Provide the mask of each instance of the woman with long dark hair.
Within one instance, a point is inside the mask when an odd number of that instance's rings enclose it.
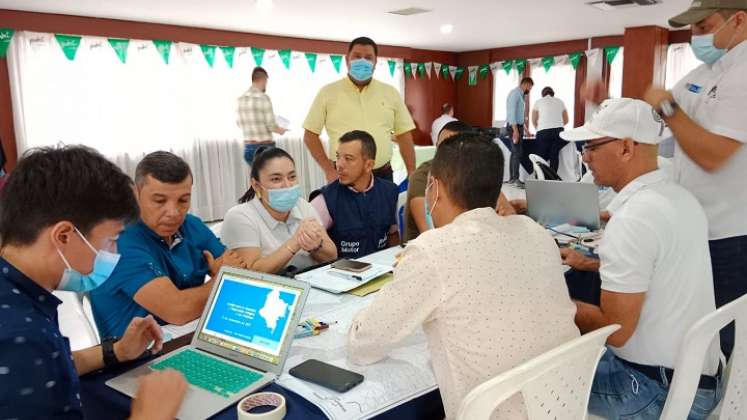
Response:
[[[279,272],[289,268],[302,269],[315,264],[334,260],[338,257],[336,247],[321,224],[318,215],[311,205],[301,197],[294,160],[285,150],[274,147],[257,149],[251,168],[250,188],[239,200],[239,204],[227,211],[222,228],[221,240],[228,248],[237,252],[249,265],[252,270],[271,273]]]

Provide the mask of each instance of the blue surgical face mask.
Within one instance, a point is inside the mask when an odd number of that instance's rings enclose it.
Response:
[[[281,213],[289,212],[296,204],[300,196],[300,188],[298,184],[291,187],[271,189],[265,188],[268,194],[268,203],[271,208]]]
[[[432,217],[432,212],[437,202],[438,198],[438,190],[436,193],[436,198],[432,206],[429,206],[427,198],[427,194],[429,187],[432,183],[426,186],[424,200],[424,206],[426,222],[429,230],[436,229]]]
[[[82,293],[90,291],[98,287],[106,281],[111,275],[120,259],[120,255],[103,250],[96,250],[80,232],[76,227],[77,233],[91,250],[96,254],[92,272],[88,274],[84,275],[72,268],[68,261],[58,247],[57,251],[60,256],[67,267],[64,271],[57,290],[69,291],[73,292]]]
[[[352,61],[351,62],[350,69],[349,73],[351,77],[357,81],[362,82],[368,81],[372,78],[373,74],[374,67],[372,63],[365,59],[357,59]]]
[[[727,49],[720,49],[714,46],[715,35],[721,31],[730,21],[731,21],[731,17],[723,23],[719,28],[712,33],[701,35],[693,35],[691,38],[691,47],[694,54],[698,59],[706,64],[711,65],[718,61],[722,57],[726,54]]]

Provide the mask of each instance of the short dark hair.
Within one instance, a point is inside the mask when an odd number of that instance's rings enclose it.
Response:
[[[263,68],[258,66],[253,69],[252,74],[252,81],[256,81],[263,78],[268,78],[268,74],[266,70]]]
[[[136,168],[135,177],[135,182],[138,186],[142,186],[145,181],[145,178],[149,175],[160,182],[172,184],[177,184],[182,182],[188,177],[192,177],[192,173],[188,164],[180,157],[170,152],[162,151],[156,151],[145,156],[139,163]]]
[[[532,78],[530,77],[525,77],[521,80],[520,84],[523,84],[528,83],[532,85],[534,85],[534,82]]]
[[[43,229],[62,221],[69,221],[86,236],[97,225],[107,220],[116,220],[129,223],[138,219],[139,209],[132,188],[132,180],[117,167],[92,148],[81,146],[65,146],[33,149],[25,153],[13,171],[0,195],[0,236],[3,246],[9,245],[26,246],[33,244]]]
[[[360,130],[354,130],[344,134],[339,140],[340,145],[341,144],[354,141],[361,141],[362,155],[367,159],[375,160],[377,151],[375,140],[368,132]]]
[[[355,45],[368,45],[373,47],[375,55],[378,56],[378,47],[376,43],[370,38],[366,37],[359,37],[350,42],[348,49],[348,54],[350,53]]]
[[[439,137],[442,131],[446,130],[460,134],[465,133],[473,131],[473,127],[466,123],[462,121],[458,120],[454,120],[445,124],[438,133]]]
[[[259,172],[266,166],[268,162],[276,158],[287,158],[295,165],[294,159],[283,149],[272,146],[259,146],[255,152],[250,172],[250,178],[259,181]],[[250,186],[246,193],[239,199],[239,203],[245,203],[250,201],[255,197],[256,193],[252,187]]]
[[[541,93],[542,97],[550,96],[554,98],[555,94],[554,90],[550,87],[549,86],[544,88],[543,89]]]
[[[504,167],[504,158],[499,146],[492,142],[490,138],[474,133],[461,133],[447,139],[439,145],[432,163],[431,172],[432,176],[442,182],[447,186],[450,195],[457,205],[468,210],[485,207],[495,208],[501,189]]]
[[[452,111],[453,109],[453,105],[449,103],[444,103],[442,106],[442,114],[447,114],[447,113]]]

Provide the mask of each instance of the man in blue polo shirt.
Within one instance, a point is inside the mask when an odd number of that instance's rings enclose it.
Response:
[[[78,376],[116,364],[138,358],[152,341],[154,351],[161,351],[162,333],[152,317],[132,319],[120,341],[106,340],[101,345],[72,352],[68,340],[60,331],[57,309],[62,302],[51,293],[55,289],[81,293],[89,291],[105,281],[118,262],[116,238],[122,230],[125,222],[136,218],[138,210],[132,190],[132,181],[115,166],[93,150],[77,146],[59,148],[38,149],[24,155],[12,173],[0,197],[0,326],[0,417],[24,419],[78,419],[83,416]],[[143,379],[132,405],[131,419],[166,419],[175,417],[187,388],[186,382],[179,372],[170,371],[150,374]]]
[[[321,193],[312,202],[331,238],[335,242],[340,258],[359,258],[385,248],[399,244],[399,239],[396,212],[398,188],[393,182],[372,175],[376,156],[376,144],[372,136],[366,132],[356,130],[344,134],[339,140],[336,163],[338,179],[322,188]]]
[[[172,153],[159,151],[149,154],[138,164],[135,181],[141,220],[128,226],[117,241],[122,257],[108,282],[91,293],[93,312],[101,337],[120,336],[132,318],[153,314],[160,323],[177,324],[181,325],[198,318],[202,312],[212,286],[212,281],[205,282],[206,275],[215,276],[223,264],[247,267],[233,251],[225,251],[225,247],[205,224],[197,217],[189,214],[193,180],[190,168],[184,160]]]

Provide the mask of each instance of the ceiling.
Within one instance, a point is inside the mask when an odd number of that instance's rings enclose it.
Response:
[[[366,35],[383,44],[457,52],[508,46],[575,39],[604,35],[621,35],[626,27],[649,25],[665,26],[668,18],[686,9],[690,0],[663,0],[663,4],[610,11],[600,11],[585,4],[586,0],[378,0],[371,1],[349,0],[66,0],[0,0],[0,9],[9,9],[127,20],[329,40],[348,41],[357,36]],[[409,7],[417,7],[433,10],[428,13],[412,16],[391,15],[385,12]],[[443,35],[439,28],[445,24],[453,25],[453,33]]]

